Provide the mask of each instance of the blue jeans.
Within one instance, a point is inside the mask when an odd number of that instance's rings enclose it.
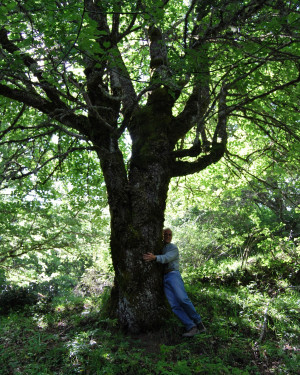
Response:
[[[164,275],[164,291],[172,310],[177,316],[185,326],[187,330],[189,330],[199,323],[201,322],[201,317],[196,311],[186,292],[183,281],[181,275],[179,271],[172,271]]]

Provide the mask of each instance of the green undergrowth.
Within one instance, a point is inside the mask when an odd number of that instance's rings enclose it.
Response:
[[[278,251],[279,252],[267,256],[260,254],[250,257],[245,263],[241,260],[235,261],[231,259],[221,261],[217,263],[213,259],[207,262],[200,268],[190,268],[184,272],[187,278],[207,284],[233,286],[247,286],[250,284],[258,290],[267,291],[271,293],[279,290],[277,288],[299,286],[300,274],[300,258],[296,251],[289,254]]]
[[[23,289],[19,293],[25,300],[24,306],[19,305],[0,315],[0,374],[57,375],[85,374],[89,375],[104,374],[180,374],[184,375],[195,374],[235,374],[239,375],[256,374],[297,374],[299,359],[299,291],[295,277],[297,270],[286,260],[278,258],[275,263],[262,264],[258,258],[247,266],[248,278],[242,276],[244,271],[235,263],[212,266],[206,265],[203,269],[183,273],[189,295],[203,318],[208,331],[192,338],[182,338],[183,329],[175,317],[171,317],[160,331],[134,335],[128,335],[120,332],[116,321],[105,319],[101,314],[109,293],[109,286],[105,287],[99,295],[75,293],[73,288],[51,297],[34,293],[35,301],[27,296]],[[13,298],[11,288],[8,297]],[[2,292],[2,305],[5,298]]]

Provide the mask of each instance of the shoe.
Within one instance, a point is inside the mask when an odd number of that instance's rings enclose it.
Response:
[[[192,337],[200,333],[200,332],[196,326],[195,326],[192,328],[187,332],[182,335],[184,337]]]
[[[197,327],[199,331],[199,334],[201,332],[205,332],[206,330],[206,328],[202,322],[201,320],[197,325]]]

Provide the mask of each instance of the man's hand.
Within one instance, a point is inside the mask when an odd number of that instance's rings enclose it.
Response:
[[[151,253],[147,252],[149,253],[143,254],[143,259],[147,262],[154,261],[156,260],[156,256],[152,253]]]

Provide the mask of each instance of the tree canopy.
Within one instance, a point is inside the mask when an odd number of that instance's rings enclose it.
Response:
[[[6,179],[16,179],[49,166],[46,175],[51,174],[69,153],[95,147],[92,143],[95,136],[89,129],[89,120],[96,118],[99,135],[108,134],[118,140],[127,128],[134,142],[134,124],[132,117],[135,108],[151,101],[151,93],[162,88],[158,101],[168,105],[172,119],[165,118],[161,126],[168,127],[173,143],[180,141],[175,152],[174,175],[192,173],[204,167],[207,154],[212,157],[213,144],[226,142],[228,137],[237,135],[238,128],[247,126],[250,137],[252,132],[263,132],[266,142],[259,145],[257,153],[264,152],[280,159],[280,150],[291,149],[297,132],[299,64],[298,8],[296,2],[250,1],[206,1],[202,2],[146,1],[131,2],[53,1],[10,1],[1,3],[1,72],[2,144],[6,146],[4,169]],[[59,143],[49,142],[54,133],[59,135]],[[180,160],[188,156],[197,158],[195,163]],[[229,121],[228,130],[224,125]]]

